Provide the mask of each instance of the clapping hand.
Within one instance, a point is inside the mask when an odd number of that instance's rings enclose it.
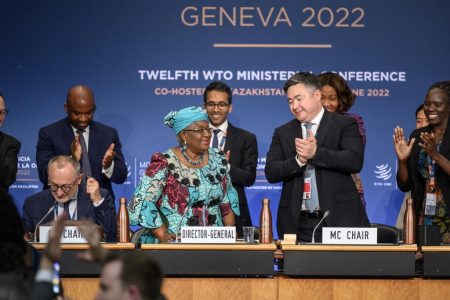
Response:
[[[411,139],[412,140],[408,143],[405,139],[403,129],[398,126],[394,129],[394,131],[393,140],[396,153],[399,161],[403,161],[407,159],[410,155],[412,147],[415,141],[415,138]]]
[[[229,150],[225,153],[225,157],[228,163],[230,160],[230,150]]]
[[[312,159],[314,157],[317,150],[317,140],[316,140],[314,135],[310,129],[308,129],[308,133],[309,135],[308,137],[304,139],[298,138],[295,139],[295,145],[298,158],[299,159],[301,163],[306,164],[308,160]]]
[[[433,133],[423,132],[420,134],[420,138],[423,142],[418,145],[423,148],[430,157],[434,159],[438,154],[437,143],[435,135]]]
[[[78,135],[76,135],[74,140],[72,141],[71,146],[72,157],[77,161],[80,161],[81,158],[82,150],[80,142],[80,136]]]
[[[102,160],[102,166],[104,169],[108,169],[110,167],[115,156],[114,148],[116,144],[112,143],[107,150]]]

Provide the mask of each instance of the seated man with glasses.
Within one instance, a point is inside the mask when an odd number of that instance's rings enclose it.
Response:
[[[48,181],[49,189],[38,193],[31,196],[26,199],[23,207],[23,223],[26,232],[34,234],[37,224],[44,224],[56,219],[58,215],[66,213],[66,219],[71,220],[80,220],[84,218],[92,219],[94,222],[102,227],[106,236],[106,241],[111,242],[116,241],[116,212],[114,199],[108,191],[99,187],[99,183],[91,176],[87,180],[83,180],[83,175],[80,171],[80,166],[79,162],[69,156],[61,155],[51,159],[48,165]]]

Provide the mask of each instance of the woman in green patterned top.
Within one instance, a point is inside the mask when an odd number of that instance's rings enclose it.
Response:
[[[140,238],[140,243],[157,243],[173,241],[182,226],[234,226],[234,214],[239,215],[239,208],[237,192],[232,186],[228,172],[229,168],[228,163],[223,153],[209,147],[212,134],[209,126],[207,114],[199,107],[188,107],[176,112],[170,112],[165,118],[165,124],[174,129],[179,145],[161,153],[155,153],[128,206],[131,225],[139,225],[146,228]]]

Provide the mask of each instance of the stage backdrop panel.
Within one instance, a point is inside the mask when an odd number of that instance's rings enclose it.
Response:
[[[281,184],[269,185],[264,176],[265,160],[274,129],[292,119],[282,87],[287,78],[297,71],[335,71],[345,77],[359,97],[351,111],[364,117],[367,135],[364,169],[361,173],[364,186],[368,214],[371,222],[394,224],[403,198],[395,183],[396,159],[392,144],[393,128],[397,125],[403,126],[409,135],[414,126],[414,111],[423,100],[427,89],[433,82],[448,79],[450,44],[448,37],[450,2],[442,1],[199,1],[1,1],[0,6],[0,90],[4,93],[10,113],[1,129],[22,141],[17,181],[10,189],[20,209],[27,196],[41,190],[36,168],[35,152],[39,128],[64,117],[63,106],[67,89],[76,84],[86,84],[93,88],[98,106],[94,119],[118,128],[129,171],[127,183],[114,186],[116,196],[130,198],[153,153],[177,145],[173,132],[163,124],[163,118],[169,111],[192,105],[201,105],[203,89],[211,80],[225,80],[233,89],[233,111],[229,118],[233,124],[255,133],[258,139],[259,157],[256,184],[246,190],[254,222],[257,226],[262,197],[270,197],[275,222]]]

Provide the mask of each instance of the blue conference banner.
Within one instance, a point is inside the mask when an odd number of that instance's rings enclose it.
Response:
[[[202,105],[203,88],[214,79],[227,82],[233,89],[233,110],[229,118],[233,124],[257,135],[259,152],[257,178],[254,185],[246,190],[253,220],[257,226],[262,197],[269,197],[275,220],[281,185],[268,183],[264,174],[265,160],[274,129],[292,119],[282,87],[287,78],[298,71],[337,72],[345,78],[358,97],[351,111],[363,116],[367,135],[364,167],[361,173],[370,222],[394,225],[403,197],[395,183],[396,159],[392,144],[393,128],[400,124],[408,134],[414,127],[415,109],[423,101],[427,88],[434,82],[448,79],[450,44],[448,37],[450,2],[434,0],[428,1],[149,1],[143,0],[129,1],[0,1],[0,90],[4,95],[10,112],[1,130],[18,138],[23,143],[19,158],[17,180],[10,189],[19,209],[27,196],[43,189],[37,174],[35,152],[39,128],[65,117],[63,106],[67,89],[75,84],[86,84],[94,90],[97,106],[95,119],[118,129],[129,172],[127,181],[122,185],[114,185],[116,196],[130,198],[153,153],[177,145],[173,132],[163,124],[163,118],[169,111],[192,105]]]

